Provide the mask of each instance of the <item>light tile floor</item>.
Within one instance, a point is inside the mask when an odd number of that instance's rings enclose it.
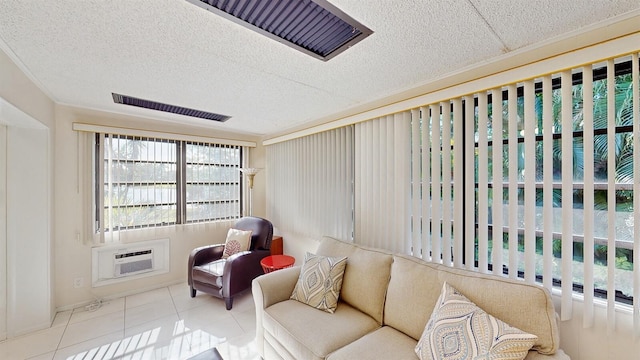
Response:
[[[179,284],[121,298],[107,301],[97,311],[88,311],[83,308],[58,313],[50,328],[0,342],[0,359],[68,360],[91,359],[186,359],[215,346],[225,360],[260,360],[255,347],[255,310],[251,292],[245,292],[235,298],[232,310],[226,311],[223,300],[198,292],[196,298],[190,298],[188,285]]]

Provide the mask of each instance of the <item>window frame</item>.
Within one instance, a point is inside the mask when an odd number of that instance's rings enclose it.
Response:
[[[208,142],[148,137],[146,136],[120,135],[116,133],[104,133],[96,132],[94,138],[94,191],[93,200],[95,213],[94,218],[94,233],[117,231],[126,231],[138,229],[187,224],[221,221],[240,218],[244,211],[243,175],[239,170],[243,164],[245,148],[242,146]],[[161,205],[175,206],[175,221],[152,222],[123,226],[114,226],[108,223],[106,216],[107,208],[105,203],[106,193],[103,188],[110,185],[105,173],[107,158],[105,154],[105,144],[101,140],[109,137],[157,143],[170,143],[175,144],[174,162],[142,160],[124,160],[133,162],[175,164],[175,181],[165,182],[174,186],[175,200],[167,203],[158,203],[127,205],[117,205],[118,208],[129,207],[151,207]],[[211,216],[200,219],[190,219],[187,210],[188,206],[195,203],[206,204],[220,203],[220,200],[195,200],[187,201],[187,186],[195,181],[188,179],[186,151],[190,145],[197,146],[202,146],[214,149],[229,149],[237,151],[237,161],[221,167],[238,169],[237,178],[224,184],[237,185],[237,198],[225,200],[221,202],[236,204],[231,212],[227,212],[222,216]],[[210,166],[225,165],[211,161],[203,164]],[[141,184],[154,185],[164,181],[141,182]],[[217,182],[208,182],[209,186]]]

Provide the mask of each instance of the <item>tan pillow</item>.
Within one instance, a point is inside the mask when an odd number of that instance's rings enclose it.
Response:
[[[521,360],[525,358],[536,340],[537,336],[526,333],[499,320],[478,307],[459,292],[445,282],[442,291],[435,308],[415,349],[416,353],[421,360],[460,359],[488,359]]]
[[[343,276],[347,262],[347,257],[329,257],[307,253],[297,282],[290,299],[296,300],[318,309],[331,313],[335,313],[343,280]]]
[[[222,258],[225,259],[232,255],[240,252],[249,250],[251,239],[252,231],[245,231],[231,228],[228,232],[226,240],[223,254]]]

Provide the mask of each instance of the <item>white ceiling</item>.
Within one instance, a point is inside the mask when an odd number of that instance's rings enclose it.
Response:
[[[488,61],[504,54],[604,20],[640,9],[640,0],[371,0],[329,0],[336,6],[374,31],[373,35],[328,62],[323,62],[265,37],[183,0],[58,0],[54,1],[0,0],[0,47],[56,102],[84,108],[89,108],[256,135],[269,135],[316,121],[426,83],[462,68]],[[113,103],[111,92],[233,116],[226,124],[167,114]]]

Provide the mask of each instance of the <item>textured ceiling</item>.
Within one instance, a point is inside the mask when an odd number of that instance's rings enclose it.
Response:
[[[0,46],[55,102],[80,107],[150,117],[155,119],[259,135],[269,135],[309,123],[426,83],[461,68],[484,62],[509,52],[640,8],[640,0],[597,1],[593,0],[446,0],[329,0],[332,4],[373,30],[374,34],[328,62],[323,62],[276,42],[183,0],[68,0],[46,1],[0,0]],[[111,92],[232,116],[225,124],[113,104]]]

